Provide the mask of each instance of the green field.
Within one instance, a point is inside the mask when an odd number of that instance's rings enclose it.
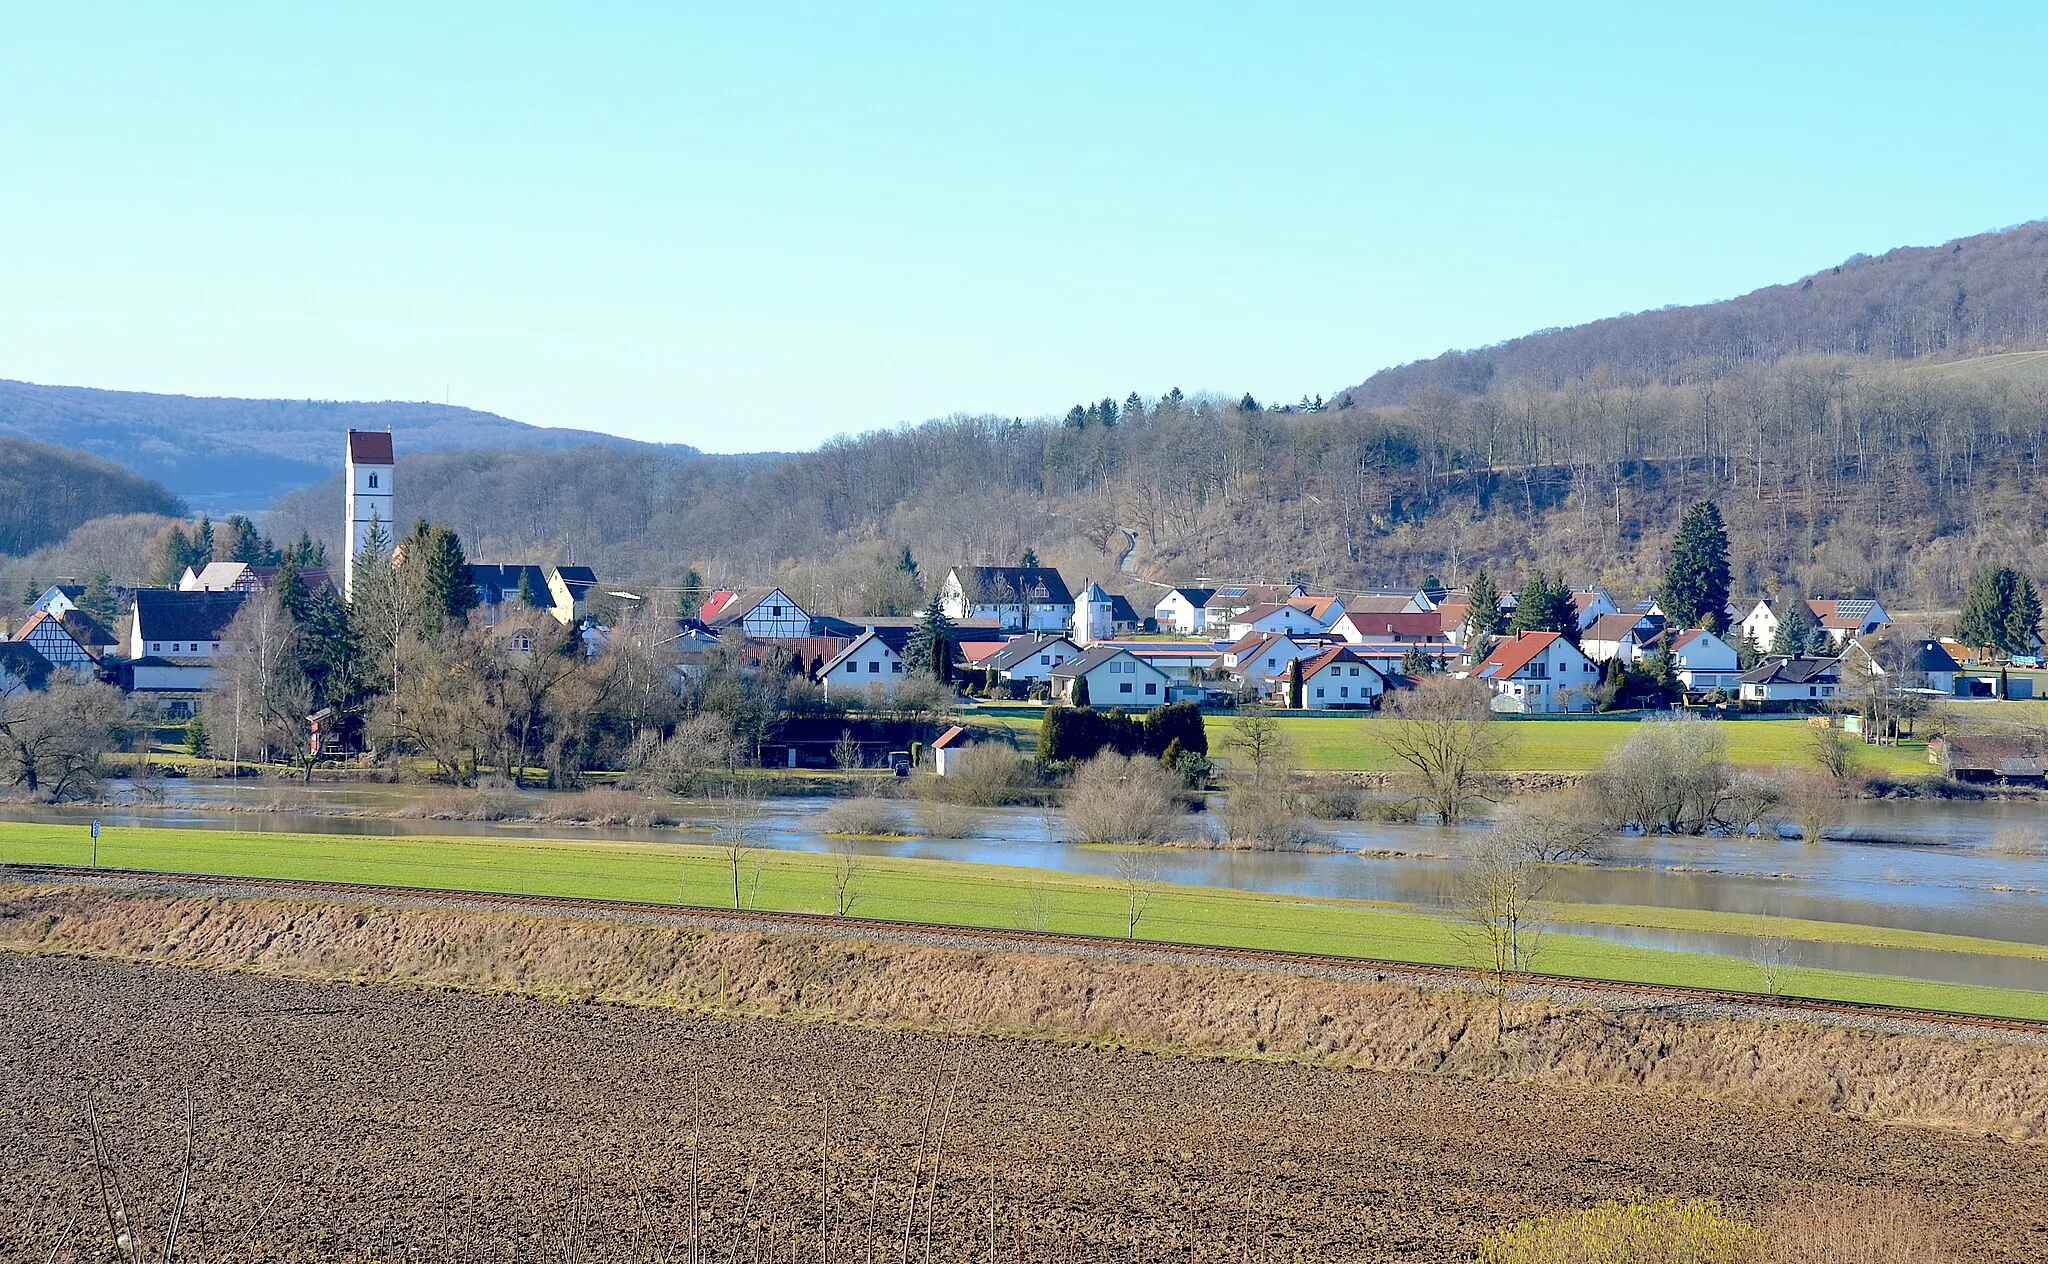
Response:
[[[1502,768],[1510,772],[1581,772],[1591,770],[1634,731],[1638,720],[1585,718],[1499,720],[1508,737]],[[1394,721],[1387,717],[1350,715],[1323,717],[1282,717],[1279,722],[1295,747],[1300,767],[1311,770],[1393,771],[1401,767],[1379,735]],[[1729,760],[1747,766],[1794,766],[1808,763],[1809,728],[1803,717],[1765,720],[1714,721],[1726,731]],[[1851,744],[1852,763],[1861,770],[1906,776],[1932,772],[1923,743],[1909,742],[1893,748]],[[1035,746],[1039,721],[1035,716],[996,716],[982,720],[1009,729],[1027,751]],[[1210,714],[1206,721],[1212,753],[1223,751],[1234,717]]]
[[[733,878],[727,854],[715,846],[527,839],[401,838],[151,828],[107,830],[99,844],[99,864],[116,867],[733,906]],[[1403,906],[1152,884],[1137,934],[1144,939],[1345,954],[1428,963],[1467,964],[1473,959],[1465,931],[1453,919]],[[877,857],[864,859],[853,885],[858,916],[964,925],[1122,935],[1130,890],[1116,880],[997,866]],[[1555,919],[1956,951],[2031,955],[2031,947],[1877,928],[1695,911],[1572,905],[1550,910]],[[1581,936],[1546,935],[1536,966],[1547,973],[1752,990],[1761,986],[1758,968],[1740,959],[1630,947]],[[2048,1019],[2048,993],[1954,986],[1831,971],[1781,970],[1781,990],[1794,994]],[[747,907],[824,913],[833,910],[833,855],[752,849],[741,860],[740,894]],[[84,826],[0,822],[0,861],[86,865],[92,851]]]

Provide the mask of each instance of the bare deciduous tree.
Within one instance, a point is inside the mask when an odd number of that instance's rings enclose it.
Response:
[[[1528,970],[1539,945],[1538,925],[1545,866],[1505,840],[1489,833],[1459,875],[1456,891],[1456,912],[1465,926],[1471,955],[1488,982],[1495,1005],[1498,1030],[1505,1032],[1505,1003],[1513,975]]]
[[[1141,851],[1131,849],[1118,852],[1115,862],[1115,875],[1126,899],[1126,937],[1134,940],[1136,929],[1152,902],[1158,871],[1156,860]]]
[[[1491,693],[1479,682],[1446,678],[1431,678],[1418,682],[1414,688],[1392,696],[1393,721],[1386,726],[1385,741],[1394,755],[1407,765],[1422,789],[1419,796],[1442,825],[1460,824],[1475,801],[1484,797],[1486,787],[1498,764],[1505,737],[1491,710]]]
[[[18,787],[31,796],[52,801],[89,796],[99,788],[103,757],[114,748],[116,734],[125,717],[122,695],[109,686],[58,681],[36,691],[24,688],[0,693],[0,781]]]

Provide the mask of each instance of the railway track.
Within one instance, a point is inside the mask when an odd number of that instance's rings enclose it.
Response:
[[[137,883],[235,887],[319,898],[364,897],[373,900],[420,900],[476,906],[591,914],[665,915],[753,930],[770,927],[802,932],[912,934],[1008,948],[1093,949],[1173,961],[1275,967],[1304,967],[1363,975],[1420,977],[1461,985],[1491,982],[1488,973],[1469,967],[1352,956],[1035,930],[1017,930],[954,924],[785,911],[743,910],[672,903],[206,873],[0,862],[0,881],[107,879]],[[1923,1008],[1542,973],[1518,973],[1509,977],[1511,985],[1532,988],[1563,988],[1619,995],[1662,998],[1681,1003],[1731,1005],[1825,1016],[1912,1021],[1957,1028],[2048,1035],[2048,1022]]]

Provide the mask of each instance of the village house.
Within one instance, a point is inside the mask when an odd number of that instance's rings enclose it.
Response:
[[[270,589],[280,568],[239,562],[216,562],[207,562],[200,568],[187,567],[178,584],[179,591],[243,592],[266,591]],[[332,587],[331,575],[325,568],[307,567],[299,570],[299,583],[309,594]]]
[[[1890,622],[1890,615],[1875,599],[1808,599],[1805,603],[1810,620],[1822,628],[1836,649],[1845,648],[1850,640],[1873,633]],[[1740,632],[1755,646],[1767,650],[1775,644],[1782,618],[1768,599],[1755,602],[1740,621]]]
[[[519,607],[546,611],[564,626],[572,626],[587,615],[586,597],[598,582],[592,569],[584,566],[545,567],[529,564],[500,564],[472,563],[469,569],[471,581],[477,590],[483,625],[492,626],[515,613]]]
[[[1232,616],[1227,626],[1228,634],[1233,638],[1240,639],[1250,634],[1320,635],[1328,629],[1309,612],[1287,604],[1268,604],[1253,607]]]
[[[813,619],[779,587],[761,587],[740,590],[721,590],[712,594],[699,609],[698,619],[715,634],[737,625],[748,638],[805,638],[813,634]]]
[[[1346,606],[1339,597],[1327,595],[1310,595],[1291,598],[1285,604],[1309,614],[1323,630],[1330,630],[1346,615]]]
[[[1596,663],[1619,661],[1625,666],[1633,665],[1646,651],[1644,647],[1661,635],[1663,628],[1662,616],[1650,616],[1632,611],[1605,615],[1595,620],[1581,632],[1580,649]]]
[[[1251,633],[1223,651],[1221,664],[1244,688],[1261,693],[1269,682],[1286,676],[1290,662],[1316,654],[1323,647],[1311,644],[1306,645],[1285,634]]]
[[[1230,623],[1234,617],[1258,606],[1283,604],[1291,599],[1307,595],[1305,587],[1298,584],[1225,585],[1213,589],[1205,607],[1205,627],[1211,629]]]
[[[1431,612],[1437,608],[1441,594],[1434,596],[1425,589],[1377,589],[1357,592],[1346,597],[1342,603],[1346,612],[1367,612],[1387,614],[1403,613],[1407,614]]]
[[[991,671],[1002,683],[1027,686],[1050,683],[1054,668],[1083,652],[1071,639],[1061,634],[1017,636],[980,663],[983,670]]]
[[[939,591],[943,610],[952,619],[994,620],[1005,631],[1069,632],[1072,628],[1076,603],[1058,569],[1047,567],[998,566],[955,566],[948,571]]]
[[[1893,677],[1888,684],[1889,689],[1954,696],[1963,669],[1941,640],[1922,639],[1903,649],[1904,660],[1895,671],[1886,668],[1863,641],[1852,642],[1843,656],[1843,667],[1879,678]]]
[[[101,662],[118,644],[118,638],[83,611],[73,607],[60,614],[48,609],[38,611],[30,616],[16,632],[13,641],[32,646],[49,665],[81,677],[90,677],[97,671]]]
[[[218,657],[227,628],[246,601],[247,592],[187,592],[145,588],[135,594],[127,644],[127,657],[132,661],[154,656],[175,660],[210,660]]]
[[[1134,710],[1149,710],[1163,702],[1170,682],[1165,673],[1119,646],[1098,645],[1054,667],[1052,674],[1056,694],[1073,705],[1082,705],[1075,698],[1076,682],[1087,681],[1086,705],[1105,710],[1119,707]]]
[[[1725,641],[1703,628],[1675,632],[1668,628],[1651,652],[1669,653],[1674,672],[1683,689],[1693,693],[1708,693],[1717,690],[1735,690],[1739,674],[1738,652]]]
[[[1332,628],[1333,634],[1350,644],[1405,644],[1450,646],[1451,640],[1445,633],[1442,613],[1438,611],[1416,612],[1381,612],[1352,610],[1346,613]]]
[[[1160,630],[1190,634],[1202,632],[1208,628],[1206,604],[1214,594],[1214,588],[1172,588],[1155,604],[1153,617]]]
[[[1577,614],[1578,628],[1582,633],[1600,618],[1621,613],[1620,609],[1611,596],[1602,589],[1576,590],[1572,595],[1572,603]]]
[[[1598,668],[1571,642],[1556,632],[1526,632],[1502,640],[1468,673],[1468,677],[1485,683],[1495,692],[1495,710],[1522,713],[1544,713],[1585,710],[1591,706],[1590,690],[1598,683]]]
[[[823,666],[819,674],[828,703],[892,701],[900,684],[907,674],[903,650],[908,641],[907,629],[871,629],[855,639]]]
[[[60,615],[79,609],[78,602],[84,597],[84,585],[70,584],[58,584],[46,589],[30,607],[30,613],[45,611]]]
[[[1738,676],[1740,698],[1745,701],[1800,703],[1816,703],[1834,698],[1840,691],[1840,659],[1773,655]]]
[[[0,642],[0,698],[23,691],[45,688],[52,673],[52,666],[33,645],[18,641]]]
[[[1387,680],[1381,671],[1346,646],[1337,645],[1301,662],[1302,696],[1299,704],[1302,709],[1319,710],[1368,709],[1375,706],[1387,687]]]

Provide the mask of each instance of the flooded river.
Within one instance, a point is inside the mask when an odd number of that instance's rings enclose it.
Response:
[[[1597,862],[1555,870],[1546,895],[1561,903],[1637,905],[1779,915],[2048,945],[2048,805],[2026,802],[1902,801],[1855,804],[1836,837],[1816,845],[1777,837],[1616,838]],[[80,822],[95,816],[106,824],[390,835],[535,836],[667,842],[699,840],[717,821],[707,804],[674,804],[681,827],[637,828],[399,819],[342,814],[391,811],[418,792],[391,786],[274,787],[192,782],[168,784],[165,804],[144,809],[0,807],[5,818]],[[1480,830],[1339,821],[1319,826],[1331,852],[1281,853],[1160,849],[1155,858],[1160,881],[1273,893],[1383,901],[1426,908],[1446,907]],[[871,841],[862,845],[874,854],[1029,867],[1081,874],[1112,875],[1115,852],[1063,843],[1058,813],[1033,808],[974,811],[968,837]],[[1793,942],[1784,947],[1786,963],[1998,986],[2048,988],[2048,963],[1984,956]],[[824,850],[817,818],[833,800],[791,797],[758,803],[760,843],[788,850]],[[1755,951],[1748,937],[1572,924],[1557,928],[1650,947],[1743,956]]]

